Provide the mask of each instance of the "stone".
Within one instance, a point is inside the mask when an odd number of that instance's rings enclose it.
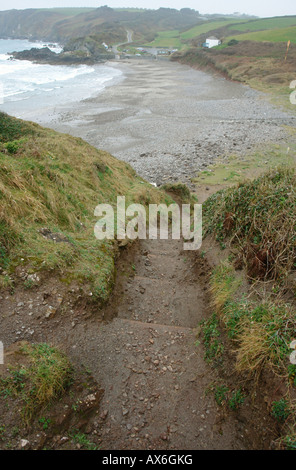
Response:
[[[56,314],[57,310],[55,307],[51,306],[50,305],[47,309],[45,316],[48,319],[52,318]]]
[[[20,444],[20,448],[23,449],[28,449],[30,445],[29,441],[25,439],[21,439]]]

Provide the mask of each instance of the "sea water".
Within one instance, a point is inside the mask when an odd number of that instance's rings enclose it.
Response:
[[[56,52],[60,52],[61,48],[58,44],[45,44],[41,42],[32,42],[25,40],[14,40],[0,39],[0,110],[17,117],[34,120],[34,115],[50,113],[56,106],[74,103],[96,95],[123,75],[122,72],[114,67],[103,64],[93,65],[59,65],[35,64],[30,61],[13,59],[9,53],[35,47],[40,48],[46,46]]]

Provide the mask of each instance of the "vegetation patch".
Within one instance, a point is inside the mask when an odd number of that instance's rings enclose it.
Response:
[[[295,169],[279,169],[270,172],[252,181],[240,184],[236,187],[219,191],[208,199],[204,205],[204,235],[214,233],[220,243],[226,243],[237,246],[242,261],[247,268],[248,275],[254,279],[279,279],[284,281],[287,277],[296,268],[295,203],[296,180]]]
[[[98,150],[79,139],[10,117],[0,112],[0,120],[3,124],[0,131],[0,176],[0,269],[0,286],[9,287],[17,280],[15,273],[20,269],[28,275],[47,273],[53,273],[70,283],[74,280],[82,286],[88,300],[99,305],[108,299],[113,286],[115,271],[115,261],[118,254],[118,246],[116,240],[97,240],[94,234],[94,227],[97,221],[93,211],[99,203],[111,204],[116,214],[117,196],[125,196],[127,205],[137,201],[145,205],[150,203],[171,202],[170,197],[139,178],[130,166],[113,158],[110,154]]]
[[[23,340],[5,348],[5,365],[0,366],[0,449],[5,450],[9,449],[42,450],[53,449],[67,450],[80,448],[90,450],[98,448],[98,437],[96,429],[100,420],[99,409],[103,391],[92,376],[91,372],[83,366],[73,366],[66,355],[59,349],[46,343],[29,344]]]
[[[223,384],[219,385],[218,384],[212,387],[212,389],[216,402],[219,406],[226,406],[233,411],[237,411],[243,404],[245,400],[246,396],[242,389],[240,388],[236,390],[230,390],[227,385]]]
[[[196,184],[197,188],[202,185],[205,186],[217,185],[226,187],[233,186],[246,181],[246,179],[253,179],[265,173],[269,170],[278,168],[279,164],[288,168],[295,167],[296,159],[296,149],[295,144],[287,142],[283,145],[276,144],[270,145],[266,148],[260,147],[245,155],[241,155],[231,154],[226,157],[222,155],[217,157],[214,163],[208,166],[207,169],[198,173],[197,177],[192,179],[192,182]],[[293,131],[292,129],[286,129]]]
[[[203,339],[205,347],[205,360],[210,363],[214,365],[220,365],[223,360],[223,355],[224,347],[222,342],[220,338],[219,319],[215,312],[208,320],[201,322],[202,334]]]
[[[167,183],[163,185],[162,185],[161,189],[170,194],[174,197],[175,196],[179,198],[182,202],[183,203],[188,203],[192,202],[193,196],[188,187],[188,186],[182,183]]]
[[[296,230],[295,211],[295,168],[281,167],[269,171],[250,181],[242,181],[209,197],[203,205],[204,239],[208,238],[212,248],[216,238],[218,253],[209,278],[210,292],[212,300],[212,313],[209,319],[203,322],[202,329],[206,359],[219,367],[218,372],[224,382],[212,388],[217,404],[238,411],[245,398],[245,393],[265,397],[266,410],[273,419],[277,437],[273,445],[277,448],[291,449],[296,448],[296,422],[295,418],[296,392],[296,366],[290,362],[291,344],[295,339],[295,271],[296,265],[295,236]],[[227,366],[236,372],[238,389],[233,390],[233,379],[230,383],[227,376]],[[226,362],[226,355],[230,362]]]
[[[270,404],[269,412],[280,426],[281,437],[277,441],[278,446],[291,447],[296,440],[295,401],[296,367],[288,361],[291,353],[290,344],[295,338],[295,324],[296,312],[294,303],[287,303],[276,293],[263,296],[257,288],[256,294],[246,290],[242,293],[240,277],[228,260],[219,263],[212,273],[210,280],[210,287],[212,295],[213,312],[210,318],[202,323],[202,329],[205,348],[205,358],[210,360],[214,365],[222,365],[221,356],[226,349],[225,342],[221,329],[225,331],[230,341],[226,348],[233,347],[235,370],[239,375],[241,383],[251,378],[257,386],[263,373],[273,376],[275,381],[281,378],[281,397]],[[241,389],[231,392],[228,385],[216,386],[213,390],[218,405],[226,405],[232,410],[236,410],[244,403],[245,395]],[[266,286],[262,286],[262,291],[266,290]]]
[[[65,392],[70,383],[72,375],[72,368],[70,363],[66,356],[56,349],[46,344],[26,344],[20,349],[20,353],[25,356],[25,361],[21,366],[9,368],[9,371],[6,377],[0,379],[0,392],[2,397],[12,396],[21,401],[22,405],[21,415],[25,423],[29,424],[32,419],[38,411],[48,406]]]

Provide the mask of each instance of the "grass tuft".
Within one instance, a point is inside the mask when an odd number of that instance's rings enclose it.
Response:
[[[27,357],[27,363],[17,368],[11,368],[7,377],[0,379],[0,393],[5,396],[12,395],[20,399],[23,405],[22,410],[22,416],[25,423],[29,424],[36,412],[49,405],[56,399],[61,396],[70,384],[72,376],[72,367],[67,357],[57,349],[46,344],[42,343],[40,344],[26,345],[20,350]]]

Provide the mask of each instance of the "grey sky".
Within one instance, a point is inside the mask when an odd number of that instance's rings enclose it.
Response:
[[[111,7],[135,7],[156,9],[160,7],[167,7],[179,9],[186,7],[193,8],[203,13],[232,13],[238,11],[242,13],[252,14],[263,17],[286,15],[296,15],[295,0],[287,0],[283,1],[275,0],[264,0],[260,2],[257,0],[243,0],[239,2],[236,0],[224,0],[226,1],[214,0],[199,1],[193,0],[174,0],[108,0],[104,1],[92,0],[11,0],[8,3],[7,0],[0,0],[0,10],[5,10],[14,8],[19,9],[31,8],[62,7],[78,6],[93,7],[98,7],[106,4]]]

